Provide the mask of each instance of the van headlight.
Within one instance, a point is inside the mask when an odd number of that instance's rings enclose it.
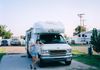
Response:
[[[72,49],[67,49],[66,51],[67,53],[71,53],[72,51]]]
[[[41,50],[41,53],[44,54],[49,54],[49,51],[47,50]]]

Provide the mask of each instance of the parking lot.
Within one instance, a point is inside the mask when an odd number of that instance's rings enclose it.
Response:
[[[7,47],[1,47],[7,49],[5,50],[7,54],[2,58],[0,65],[0,70],[31,70],[30,67],[31,62],[32,62],[30,58],[27,58],[27,53],[26,55],[25,47],[21,46],[23,47],[14,46],[10,46],[12,47],[9,46]],[[37,70],[87,70],[94,69],[95,70],[95,68],[84,64],[76,61],[74,60],[73,59],[71,65],[68,66],[66,65],[62,62],[52,62],[44,63],[44,66],[46,66],[42,68],[38,66],[38,63],[37,66]]]

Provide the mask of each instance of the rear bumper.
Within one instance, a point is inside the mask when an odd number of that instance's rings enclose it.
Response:
[[[17,45],[15,46],[20,45],[22,44],[19,43],[11,43],[11,45]]]
[[[44,61],[66,61],[64,60],[68,61],[71,61],[72,59],[72,55],[68,55],[70,56],[41,56],[40,58]]]
[[[1,46],[8,46],[8,44],[1,44]]]

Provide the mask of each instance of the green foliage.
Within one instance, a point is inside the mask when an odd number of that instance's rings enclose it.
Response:
[[[4,34],[6,26],[4,25],[0,25],[0,36],[2,36]]]
[[[91,41],[92,46],[93,44],[93,50],[99,53],[100,51],[100,31],[99,33],[95,27],[92,32]]]
[[[75,28],[75,32],[72,34],[76,35],[81,33],[82,32],[86,31],[86,27],[82,26],[78,26]]]
[[[11,37],[12,35],[13,34],[9,31],[11,30],[7,31],[6,28],[8,26],[2,25],[0,25],[0,36],[5,39],[6,38],[7,39]]]
[[[5,56],[5,49],[4,48],[0,48],[0,62],[3,56],[4,54]]]
[[[100,68],[100,62],[99,64],[100,60],[100,55],[94,55],[90,56],[86,54],[81,54],[78,56],[73,58],[73,59],[86,64],[97,67],[97,69],[96,70],[99,70]],[[90,68],[89,70],[91,70]],[[92,69],[94,70],[96,69]]]

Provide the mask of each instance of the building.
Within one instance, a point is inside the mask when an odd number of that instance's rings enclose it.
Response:
[[[81,44],[89,44],[91,40],[92,30],[91,31],[83,32],[82,32],[78,35],[76,36],[78,36],[78,40],[79,40]]]
[[[81,34],[76,35],[71,38],[71,41],[74,41],[76,45],[77,44],[89,44],[91,40],[92,30],[91,31],[83,32],[79,33]],[[97,31],[100,32],[100,30]]]

